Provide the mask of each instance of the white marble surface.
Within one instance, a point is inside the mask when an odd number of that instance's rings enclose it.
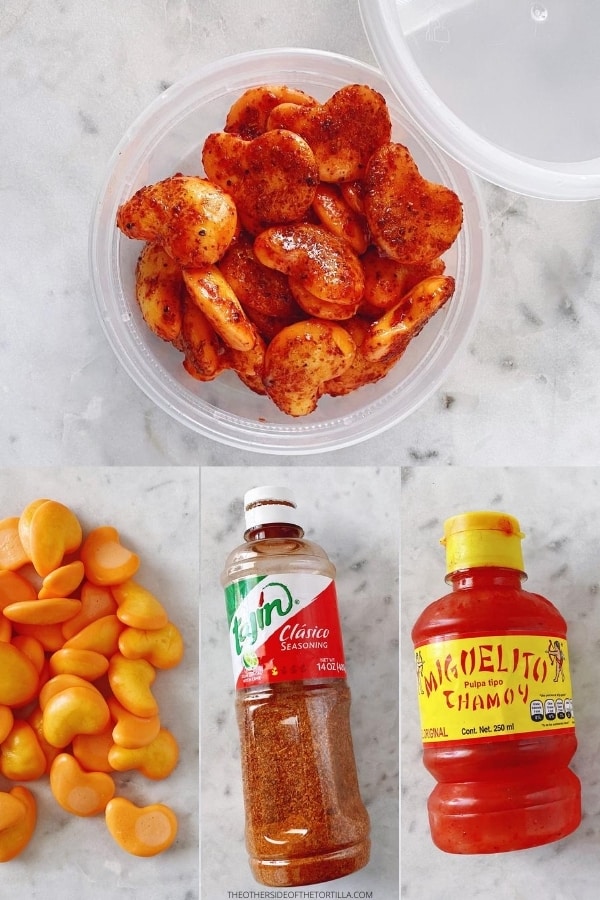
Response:
[[[597,468],[427,468],[404,469],[402,486],[401,665],[401,867],[402,897],[408,900],[459,900],[464,897],[516,900],[527,897],[543,897],[547,900],[591,900],[598,895],[600,823],[600,798],[598,738],[600,728],[598,635],[600,628],[598,538],[600,526],[600,478]],[[582,783],[583,822],[577,831],[561,841],[540,848],[490,856],[456,856],[436,850],[429,836],[425,801],[435,783],[422,765],[413,653],[409,630],[426,605],[446,593],[444,552],[439,543],[443,522],[448,517],[477,507],[501,510],[516,515],[525,534],[523,553],[529,577],[524,587],[547,597],[559,608],[567,620],[578,746],[572,765]]]
[[[2,401],[0,461],[5,464],[258,464],[272,459],[216,445],[181,426],[151,403],[122,369],[105,338],[94,309],[88,272],[87,238],[93,204],[111,154],[128,126],[165,87],[199,65],[239,51],[285,45],[327,49],[374,63],[355,3],[344,0],[290,0],[283,8],[279,0],[109,0],[101,5],[65,0],[4,0],[0,10],[0,75],[2,82],[0,153],[3,165],[0,213],[2,220],[2,327],[0,337],[0,386]],[[410,418],[377,438],[335,454],[337,464],[540,464],[597,463],[600,457],[600,432],[596,426],[600,394],[597,347],[600,339],[600,276],[595,251],[600,235],[600,202],[563,204],[527,199],[484,184],[491,242],[491,274],[478,327],[442,387]],[[303,463],[276,458],[272,464]],[[329,454],[313,462],[333,461]]]
[[[251,877],[244,845],[238,734],[234,711],[234,692],[224,599],[219,577],[227,554],[243,541],[243,495],[248,488],[271,483],[286,484],[294,491],[307,538],[321,544],[337,567],[338,597],[352,698],[351,723],[361,792],[372,821],[372,857],[366,868],[348,877],[299,891],[293,896],[371,897],[375,900],[394,900],[398,895],[398,560],[400,471],[396,468],[338,468],[333,479],[330,467],[287,468],[221,467],[201,471],[201,632],[202,673],[201,684],[201,880],[203,900],[228,900],[229,892],[258,891],[262,888]],[[234,892],[232,896],[261,896]]]
[[[185,467],[99,468],[18,468],[0,471],[1,518],[18,514],[31,501],[40,497],[55,499],[69,506],[78,516],[85,531],[104,524],[116,527],[124,544],[137,552],[142,561],[135,578],[161,600],[185,638],[185,656],[178,668],[158,672],[152,690],[159,704],[163,724],[174,733],[180,748],[180,761],[171,775],[163,781],[150,781],[137,772],[116,774],[117,793],[140,805],[163,801],[175,810],[179,824],[177,841],[167,852],[147,860],[126,854],[110,837],[102,816],[81,819],[62,810],[51,795],[47,777],[27,784],[38,803],[38,824],[29,845],[17,858],[2,865],[0,873],[0,896],[56,899],[75,895],[84,900],[107,900],[118,897],[127,900],[143,897],[147,900],[197,900],[198,892],[198,592],[199,470]],[[0,789],[7,790],[13,785],[0,775]]]

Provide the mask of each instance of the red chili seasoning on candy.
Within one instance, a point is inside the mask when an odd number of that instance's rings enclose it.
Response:
[[[425,766],[438,782],[427,802],[432,841],[444,851],[467,854],[488,853],[521,849],[559,840],[577,828],[581,820],[580,782],[569,766],[577,746],[565,622],[559,611],[544,597],[523,590],[520,583],[525,579],[519,523],[511,516],[495,512],[469,512],[446,521],[444,531],[449,593],[426,607],[412,629]]]
[[[296,522],[295,502],[286,488],[263,487],[248,491],[245,497],[246,521],[245,542],[228,556],[223,575],[236,689],[236,710],[240,736],[246,827],[246,843],[253,875],[262,884],[281,887],[320,883],[344,876],[368,864],[370,847],[368,815],[360,797],[349,720],[350,701],[334,580],[335,568],[319,545],[303,539],[303,530]]]

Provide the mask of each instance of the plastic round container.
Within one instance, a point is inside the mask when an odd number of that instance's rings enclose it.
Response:
[[[474,324],[487,264],[487,234],[484,207],[475,179],[427,139],[404,112],[382,75],[370,66],[339,55],[312,50],[284,48],[237,55],[199,69],[161,94],[129,129],[112,156],[94,211],[90,237],[90,265],[98,312],[110,344],[125,369],[147,396],[172,417],[205,437],[242,449],[275,454],[308,454],[338,449],[370,438],[404,419],[441,385]],[[295,419],[280,412],[269,398],[252,393],[231,371],[206,384],[196,381],[182,369],[183,355],[151,333],[143,321],[135,299],[135,265],[142,245],[123,236],[115,224],[117,208],[139,188],[179,172],[201,174],[201,148],[207,134],[223,129],[227,110],[247,87],[271,82],[296,86],[323,101],[346,83],[366,83],[386,95],[394,125],[393,138],[407,145],[425,178],[450,186],[462,199],[465,221],[459,237],[446,256],[446,271],[457,279],[454,298],[429,322],[396,366],[383,380],[342,397],[323,397],[312,415]]]
[[[376,58],[389,83],[414,121],[445,151],[471,171],[493,183],[519,193],[555,200],[584,200],[600,198],[600,54],[597,47],[600,30],[600,3],[594,0],[435,0],[359,0],[363,23]]]

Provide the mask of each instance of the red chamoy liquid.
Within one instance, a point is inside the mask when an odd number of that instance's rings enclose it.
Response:
[[[577,747],[565,622],[558,610],[544,597],[521,589],[524,573],[518,521],[504,514],[484,511],[457,516],[445,522],[447,577],[451,592],[428,606],[412,627],[425,764],[437,783],[427,802],[432,841],[442,850],[460,854],[493,853],[527,848],[558,840],[575,830],[581,822],[580,781],[568,767]]]

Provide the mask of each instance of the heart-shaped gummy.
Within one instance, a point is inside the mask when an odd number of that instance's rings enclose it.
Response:
[[[219,132],[208,135],[203,146],[202,162],[208,178],[227,192],[234,200],[240,221],[249,232],[255,234],[272,224],[293,222],[302,218],[311,206],[318,182],[318,171],[314,156],[309,146],[299,135],[283,130],[272,130],[249,141],[234,134]]]
[[[342,87],[322,104],[313,106],[284,103],[274,108],[269,117],[268,124],[269,128],[286,128],[302,136],[312,149],[318,164],[320,180],[327,182],[351,181],[363,177],[369,158],[375,150],[391,139],[391,122],[386,102],[382,95],[369,86],[353,84]]]
[[[422,176],[408,149],[399,143],[390,143],[379,148],[370,159],[364,181],[364,209],[371,235],[381,251],[393,259],[410,265],[427,263],[442,255],[454,242],[461,228],[463,218],[461,201],[450,188],[429,181]]]

